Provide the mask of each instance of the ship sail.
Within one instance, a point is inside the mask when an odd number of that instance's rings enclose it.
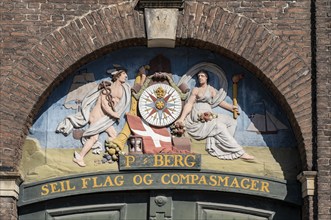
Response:
[[[74,77],[73,82],[70,88],[65,101],[64,103],[64,107],[68,109],[78,109],[82,100],[86,96],[88,92],[92,90],[97,84],[95,81],[95,78],[93,73],[82,73],[84,74],[77,75]]]
[[[268,111],[267,110],[265,115],[259,114],[252,114],[250,117],[251,122],[247,128],[246,130],[258,133],[267,134],[273,134],[278,132],[278,130],[288,129],[287,126],[286,126]]]

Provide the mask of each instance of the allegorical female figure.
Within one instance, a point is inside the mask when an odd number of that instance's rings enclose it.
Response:
[[[89,124],[89,126],[83,134],[82,139],[83,147],[80,153],[76,152],[75,151],[73,161],[82,167],[86,166],[84,159],[85,155],[91,150],[91,148],[97,145],[102,145],[99,141],[99,134],[106,131],[110,138],[115,138],[118,134],[112,125],[117,121],[128,106],[129,106],[131,98],[131,89],[128,83],[126,83],[127,77],[126,69],[118,68],[111,73],[112,77],[112,81],[103,81],[95,88],[83,99],[81,111],[77,112],[76,114],[67,116],[57,127],[56,132],[67,135],[71,132],[73,128],[81,128]]]
[[[176,123],[184,123],[186,130],[194,139],[199,140],[206,139],[206,151],[213,156],[217,157],[220,159],[231,160],[239,158],[253,161],[254,157],[246,153],[233,137],[236,127],[236,121],[230,116],[221,114],[217,114],[212,113],[212,108],[219,106],[232,112],[234,111],[238,111],[238,108],[224,101],[226,94],[225,92],[220,92],[208,84],[208,73],[202,69],[198,74],[199,87],[193,88],[190,96],[184,107],[182,114]]]

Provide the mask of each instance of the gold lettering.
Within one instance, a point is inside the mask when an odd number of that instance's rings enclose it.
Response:
[[[144,174],[143,180],[146,185],[150,185],[154,182],[153,181],[151,174],[146,174],[145,176]]]
[[[46,184],[44,185],[42,185],[41,189],[42,187],[42,190],[41,195],[44,196],[49,194],[49,192],[48,185]]]
[[[68,191],[73,190],[77,189],[76,188],[76,186],[71,187],[70,184],[70,180],[69,180],[64,181],[66,182],[66,187]]]
[[[207,185],[206,177],[204,175],[202,176],[201,177],[199,181],[198,184],[202,184]]]
[[[174,166],[179,166],[184,167],[183,160],[183,159],[182,155],[174,155]]]
[[[192,184],[197,184],[195,183],[199,178],[199,176],[195,174],[193,174],[192,177]]]
[[[247,178],[243,178],[240,183],[241,188],[245,189],[249,189],[251,185],[249,184],[250,180],[250,179]],[[245,185],[245,182],[249,182],[247,183]]]
[[[110,185],[108,186],[113,186],[113,184],[112,180],[110,176],[107,176],[106,181],[105,181],[103,186],[105,186],[103,187],[107,186],[108,183]]]
[[[162,165],[167,166],[171,166],[171,160],[169,159],[173,158],[173,155],[164,155],[164,164]]]
[[[142,177],[139,175],[135,175],[133,178],[133,183],[136,185],[140,185],[142,182]]]
[[[267,182],[262,181],[261,184],[262,184],[261,187],[261,191],[264,192],[269,192],[267,193],[271,192],[269,190],[269,183]]]
[[[252,178],[251,182],[252,182],[250,190],[254,190],[255,191],[259,190],[256,185],[258,185],[256,184],[260,182],[257,180],[253,180]]]
[[[180,179],[180,184],[183,184],[183,181],[185,181],[184,184],[190,184],[190,175],[185,175],[181,174],[179,175]]]
[[[102,184],[98,184],[97,181],[98,177],[92,177],[93,181],[93,186],[91,187],[96,188],[102,187]]]
[[[232,182],[230,186],[231,187],[239,188],[239,184],[237,178],[235,177]]]
[[[161,183],[164,184],[170,184],[170,183],[169,179],[168,181],[165,180],[166,176],[168,179],[170,176],[170,174],[166,174],[162,175],[161,179]]]
[[[59,183],[56,182],[54,183],[50,183],[51,189],[51,193],[55,193],[60,192],[60,189],[57,189],[57,184]]]
[[[127,155],[125,156],[126,160],[126,167],[131,167],[131,164],[135,161],[135,157],[133,156],[129,156]]]
[[[122,186],[124,183],[124,179],[123,175],[118,175],[120,176],[116,176],[114,180],[115,180],[115,185],[118,186]]]
[[[187,155],[183,157],[183,155],[154,155],[154,162],[153,166],[157,167],[164,166],[188,167],[192,167],[196,165],[195,159],[196,157],[196,155]]]
[[[180,183],[180,176],[177,174],[173,174],[171,177],[171,183],[177,185]]]
[[[89,182],[91,178],[87,177],[89,178],[81,178],[82,182],[82,189],[83,189],[87,188],[88,182],[88,180]]]
[[[61,188],[61,192],[65,191],[64,182],[62,181],[60,182]]]
[[[229,176],[227,176],[223,178],[222,176],[218,176],[218,182],[217,186],[221,186],[221,181],[223,184],[223,186],[228,186],[228,184]]]
[[[162,155],[154,155],[154,166],[158,167],[159,166],[163,166],[164,163],[163,162],[162,157],[163,159]]]
[[[184,164],[188,167],[192,167],[197,163],[194,161],[195,159],[195,155],[188,155],[186,156],[185,157]],[[189,157],[192,157],[193,158],[193,161],[189,162],[188,161]]]
[[[209,185],[214,186],[218,185],[217,184],[216,176],[212,175],[211,175],[209,179],[210,179]]]

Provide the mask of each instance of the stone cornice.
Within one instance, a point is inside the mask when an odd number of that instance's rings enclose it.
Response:
[[[18,200],[19,192],[19,186],[22,182],[23,180],[20,174],[16,172],[0,172],[0,197],[13,197],[17,200]]]
[[[300,181],[302,185],[302,197],[304,198],[308,196],[312,196],[314,195],[315,187],[315,179],[317,175],[317,171],[304,171],[298,175],[297,178]]]

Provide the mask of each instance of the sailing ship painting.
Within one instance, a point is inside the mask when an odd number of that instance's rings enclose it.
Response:
[[[266,109],[266,105],[264,101],[262,101],[264,114],[253,113],[249,115],[250,123],[246,130],[250,132],[255,132],[259,134],[277,134],[279,130],[285,130],[289,128],[285,125],[278,119],[268,111]],[[261,103],[256,103],[259,104]]]
[[[80,73],[74,77],[73,81],[69,90],[66,98],[63,105],[68,109],[72,109],[76,110],[80,108],[81,102],[88,92],[94,88],[97,84],[95,81],[95,78],[93,73]]]

